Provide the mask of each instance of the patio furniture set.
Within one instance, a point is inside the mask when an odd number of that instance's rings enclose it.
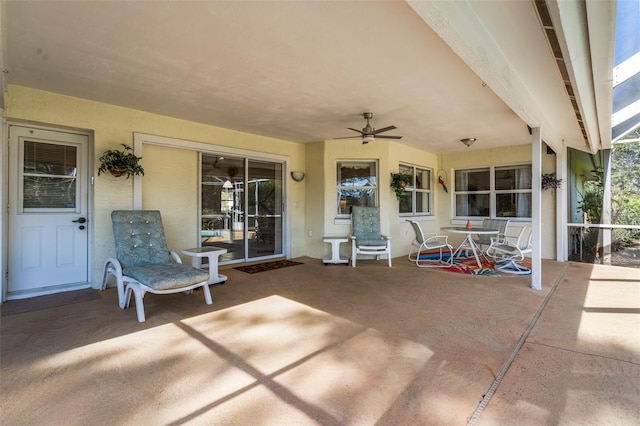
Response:
[[[225,248],[209,247],[199,247],[182,250],[182,254],[192,257],[191,266],[182,264],[180,257],[167,248],[160,211],[113,211],[111,215],[117,256],[105,260],[101,290],[106,289],[108,278],[115,278],[120,309],[129,308],[132,294],[134,295],[138,322],[145,322],[143,299],[146,292],[157,294],[187,293],[191,294],[195,289],[202,288],[206,304],[212,304],[209,285],[226,282],[227,277],[218,273],[219,256],[227,252]],[[465,238],[456,251],[448,242],[448,236],[433,234],[425,235],[418,222],[409,221],[416,235],[411,244],[409,258],[419,267],[445,267],[453,265],[455,257],[468,252],[472,253],[479,267],[482,267],[480,257],[489,258],[496,262],[496,268],[508,273],[519,274],[530,273],[530,269],[520,263],[531,249],[531,226],[525,224],[515,242],[505,235],[509,220],[487,219],[481,228],[455,227],[443,227],[442,231],[464,234]],[[323,241],[331,244],[331,258],[322,260],[324,264],[348,264],[350,260],[340,256],[340,244],[351,241],[351,265],[356,268],[358,255],[373,255],[379,260],[385,254],[390,268],[392,266],[390,238],[381,234],[379,207],[354,207],[352,209],[352,234],[349,238],[337,237],[325,237]],[[202,258],[208,258],[208,272],[201,269]],[[437,252],[435,258],[425,258],[425,252]],[[484,245],[489,245],[485,252],[480,248]],[[472,235],[477,235],[479,239],[473,239]]]
[[[416,236],[410,248],[409,259],[416,262],[417,267],[447,267],[452,266],[455,258],[471,252],[479,268],[482,268],[481,258],[490,263],[495,264],[495,268],[503,272],[513,274],[529,274],[531,269],[521,264],[527,254],[531,252],[531,242],[532,238],[531,225],[527,224],[522,227],[517,237],[511,237],[506,234],[510,219],[484,219],[482,226],[478,228],[474,228],[469,225],[465,227],[444,227],[440,230],[450,233],[462,234],[466,236],[456,250],[448,242],[448,235],[429,234],[427,239],[416,221],[410,221]],[[425,253],[432,253],[437,249],[438,253],[431,258]],[[488,245],[488,249],[482,250],[484,245]],[[476,235],[476,240],[472,237]]]

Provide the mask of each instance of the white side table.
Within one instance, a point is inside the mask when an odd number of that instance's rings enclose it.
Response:
[[[208,284],[224,283],[227,279],[227,276],[218,273],[219,257],[221,255],[227,253],[227,249],[210,246],[186,249],[180,251],[185,255],[192,257],[192,267],[201,268],[201,258],[206,257],[208,258],[209,272],[209,279]]]
[[[331,263],[332,264],[343,264],[348,265],[350,259],[340,257],[340,244],[349,241],[349,238],[339,237],[323,237],[323,242],[331,244],[331,259],[323,259],[323,263],[326,265]]]

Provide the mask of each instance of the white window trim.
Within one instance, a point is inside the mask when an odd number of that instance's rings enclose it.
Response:
[[[434,195],[433,197],[434,189],[434,171],[432,168],[420,165],[403,162],[399,162],[399,166],[409,167],[413,169],[412,179],[415,179],[416,169],[421,169],[429,172],[429,189],[415,189],[415,180],[410,187],[406,188],[405,191],[410,191],[414,193],[412,200],[411,212],[400,212],[398,207],[398,213],[401,218],[425,218],[434,216]],[[429,194],[429,200],[430,212],[416,212],[415,209],[416,200],[415,193],[422,192]]]
[[[375,189],[375,202],[376,206],[379,206],[380,192],[380,167],[378,159],[336,159],[334,169],[336,174],[334,181],[335,187],[334,194],[335,198],[334,213],[334,224],[351,224],[351,218],[350,214],[343,214],[339,213],[339,191],[342,188],[347,188],[338,185],[338,165],[345,163],[352,163],[375,164],[375,168],[376,186],[359,186],[347,187],[350,189]]]
[[[495,173],[496,169],[524,166],[532,166],[532,163],[526,162],[517,162],[519,163],[460,168],[453,169],[452,177],[453,179],[451,191],[452,192],[451,201],[452,224],[460,224],[470,220],[474,223],[476,222],[481,223],[485,217],[492,218],[496,218],[496,194],[503,193],[528,193],[533,194],[533,178],[532,181],[532,189],[524,190],[495,190]],[[456,216],[456,195],[471,194],[489,194],[489,202],[490,216]],[[458,171],[482,170],[489,168],[490,189],[481,191],[456,191],[456,185],[455,178]],[[531,222],[532,217],[508,217],[511,221],[524,223]]]

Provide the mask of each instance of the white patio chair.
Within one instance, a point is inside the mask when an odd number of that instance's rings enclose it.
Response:
[[[182,263],[177,253],[169,251],[166,244],[161,218],[160,211],[113,211],[111,215],[116,249],[116,258],[108,258],[105,262],[103,275],[102,290],[105,289],[109,275],[114,275],[116,282],[120,309],[129,308],[132,293],[134,294],[138,321],[145,322],[143,299],[146,292],[157,294],[168,294],[182,292],[191,293],[194,288],[202,287],[206,304],[212,304],[211,294],[208,286],[209,272]]]
[[[510,220],[511,219],[498,219],[484,218],[481,228],[491,229],[495,229],[499,231],[497,235],[481,234],[474,238],[473,240],[476,245],[480,246],[480,249],[483,250],[485,246],[490,246],[493,238],[503,238],[507,235],[507,230]]]
[[[510,241],[510,237],[493,237],[492,242],[485,254],[494,260],[496,264],[495,268],[506,273],[525,275],[531,273],[531,269],[520,264],[527,254],[531,253],[532,249],[532,234],[531,225],[527,224],[522,227],[515,241]]]
[[[408,257],[410,261],[414,261],[418,267],[428,268],[429,267],[448,267],[453,265],[453,247],[448,242],[448,236],[433,234],[424,234],[418,222],[408,220],[414,231],[415,237],[411,244]],[[439,257],[432,259],[427,259],[425,253],[421,259],[422,251],[432,251],[438,249]],[[449,255],[448,259],[443,258],[447,250]],[[416,249],[415,256],[413,250]]]
[[[388,261],[388,266],[392,267],[391,255],[390,238],[381,234],[379,207],[364,207],[354,206],[352,209],[352,233],[350,237],[352,242],[352,255],[351,259],[352,267],[356,267],[357,254],[374,255],[378,261],[382,255],[386,254]]]

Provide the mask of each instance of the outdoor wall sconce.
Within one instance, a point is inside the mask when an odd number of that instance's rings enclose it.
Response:
[[[303,180],[305,176],[305,173],[300,171],[293,171],[291,172],[291,176],[295,181],[299,182]]]

